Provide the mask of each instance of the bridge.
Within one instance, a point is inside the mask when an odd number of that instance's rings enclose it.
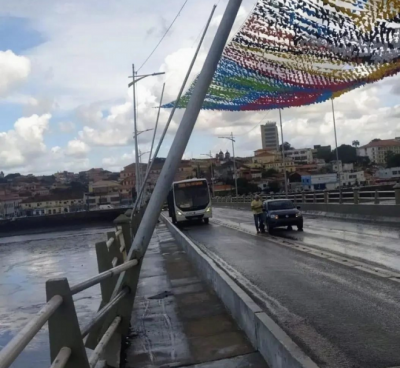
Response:
[[[47,302],[30,321],[0,352],[0,367],[9,367],[47,322],[48,326],[51,367],[97,367],[99,362],[109,367],[186,366],[196,364],[200,367],[229,366],[284,367],[395,367],[400,364],[399,333],[395,327],[400,321],[400,302],[398,294],[400,275],[399,224],[382,218],[346,221],[336,214],[320,216],[322,212],[305,211],[304,232],[277,229],[272,235],[256,235],[247,197],[236,198],[214,198],[214,215],[209,225],[187,224],[180,228],[173,226],[165,214],[161,213],[146,256],[128,259],[133,234],[137,234],[146,208],[132,214],[129,210],[114,221],[115,231],[105,233],[105,240],[95,244],[99,274],[71,285],[66,278],[48,280],[46,284]],[[99,283],[101,296],[98,311],[82,325],[73,297]],[[373,205],[388,210],[400,210],[399,205]],[[119,276],[123,275],[123,287],[116,293]],[[362,211],[365,205],[352,205]],[[306,206],[298,196],[299,206]]]
[[[47,280],[45,287],[46,300],[0,350],[0,368],[9,368],[46,326],[49,339],[50,362],[42,364],[54,368],[133,367],[186,367],[209,368],[227,367],[314,368],[393,368],[400,365],[400,300],[398,290],[400,279],[399,254],[398,246],[400,235],[398,224],[400,195],[398,186],[391,193],[339,192],[332,196],[328,193],[304,193],[290,197],[297,203],[301,203],[306,215],[304,235],[284,230],[271,235],[257,236],[251,224],[248,198],[215,198],[215,216],[210,225],[176,227],[160,212],[189,139],[241,4],[241,0],[230,0],[197,82],[191,91],[190,98],[159,179],[147,205],[142,206],[142,197],[149,171],[141,186],[134,209],[114,220],[115,229],[94,245],[98,272],[76,281],[73,275],[64,274]],[[100,302],[96,312],[83,322],[77,312],[78,297],[95,287],[100,288]],[[380,202],[389,201],[394,204],[385,205]]]

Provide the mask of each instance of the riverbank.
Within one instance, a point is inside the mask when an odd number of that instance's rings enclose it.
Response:
[[[108,225],[112,225],[112,222],[121,214],[126,213],[126,208],[117,208],[117,209],[90,211],[39,216],[25,217],[17,218],[13,220],[4,220],[0,221],[0,237],[13,235],[47,231],[56,229],[61,231],[65,228],[73,228]]]

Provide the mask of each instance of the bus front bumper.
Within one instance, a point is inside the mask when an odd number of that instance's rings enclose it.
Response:
[[[208,208],[208,211],[198,211],[186,213],[181,211],[177,211],[176,216],[176,220],[179,222],[186,221],[190,221],[201,220],[205,218],[211,218],[212,216],[212,210]]]

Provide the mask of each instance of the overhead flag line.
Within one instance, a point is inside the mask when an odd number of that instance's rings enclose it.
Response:
[[[396,74],[400,71],[400,0],[258,0],[257,5],[240,30],[226,46],[203,105],[203,109],[237,111],[251,111],[276,109],[320,103],[362,86]],[[193,90],[196,79],[178,104],[178,108],[185,108]],[[162,107],[169,108],[174,106],[173,102]]]

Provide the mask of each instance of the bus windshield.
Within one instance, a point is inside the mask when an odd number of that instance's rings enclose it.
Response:
[[[208,187],[207,183],[204,181],[198,181],[194,182],[179,183],[174,185],[175,201],[176,206],[183,211],[193,211],[205,209],[208,205],[210,201]]]

